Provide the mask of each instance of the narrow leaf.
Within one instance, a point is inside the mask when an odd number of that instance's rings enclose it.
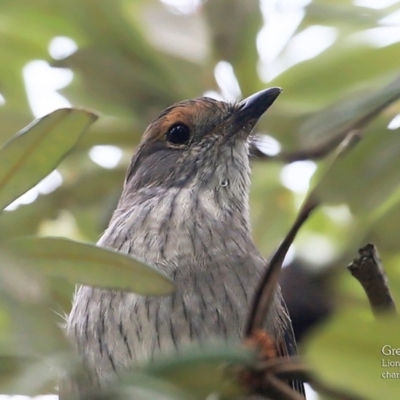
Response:
[[[0,210],[31,188],[54,169],[68,152],[72,149],[86,128],[97,119],[96,115],[88,111],[73,109],[60,109],[44,117],[35,121],[10,139],[0,151]]]
[[[31,357],[46,356],[52,353],[70,352],[70,347],[65,335],[59,325],[62,320],[54,311],[54,305],[50,297],[46,280],[26,268],[18,257],[1,248],[0,255],[0,357]]]
[[[166,400],[193,400],[197,397],[179,388],[167,381],[147,374],[139,373],[136,371],[130,373],[125,379],[124,385],[118,384],[116,389],[117,395],[117,399],[151,400],[155,399]]]
[[[230,344],[223,344],[219,346],[211,345],[207,347],[196,348],[192,348],[186,352],[167,359],[161,359],[153,361],[151,365],[145,369],[145,373],[165,380],[182,389],[191,393],[196,394],[196,398],[202,399],[213,393],[217,393],[224,398],[229,398],[243,393],[244,389],[237,380],[235,370],[228,367],[249,366],[255,363],[255,353],[247,348],[237,346]]]
[[[375,320],[363,317],[353,310],[349,312],[340,312],[325,325],[310,336],[306,348],[306,355],[309,363],[317,375],[330,386],[340,389],[345,389],[366,399],[400,399],[399,370],[400,356],[395,353],[398,346],[398,333],[400,329],[400,322],[397,317],[389,316]]]
[[[31,397],[46,394],[55,393],[58,379],[60,378],[61,366],[67,364],[68,358],[67,354],[58,354],[53,356],[38,359],[38,357],[20,357],[22,356],[7,357],[0,355],[0,377],[0,391],[2,394],[15,395],[17,394]]]
[[[26,260],[27,266],[34,269],[47,276],[67,279],[73,282],[119,290],[131,291],[143,295],[167,295],[173,292],[174,287],[171,281],[164,275],[155,269],[127,255],[112,250],[99,247],[94,245],[77,242],[61,238],[45,238],[27,237],[17,239],[7,242],[9,248]]]
[[[365,90],[361,91],[319,111],[313,116],[305,121],[299,129],[299,135],[303,137],[307,137],[308,142],[313,145],[328,142],[332,142],[337,144],[351,131],[357,129],[361,129],[370,123],[371,120],[381,113],[384,109],[397,100],[400,96],[400,79],[397,75],[396,78],[389,82],[386,86],[375,89],[371,87]]]

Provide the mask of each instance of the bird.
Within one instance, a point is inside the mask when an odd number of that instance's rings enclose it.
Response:
[[[119,376],[138,364],[151,361],[160,354],[171,354],[182,351],[192,344],[200,344],[220,340],[239,339],[242,335],[253,294],[267,263],[256,247],[251,232],[249,202],[250,175],[249,148],[251,136],[256,123],[281,93],[281,88],[268,88],[238,102],[232,103],[205,97],[182,101],[169,107],[153,120],[145,131],[128,168],[121,196],[110,222],[97,245],[131,255],[154,267],[172,279],[176,289],[172,296],[152,297],[82,285],[75,294],[72,309],[67,319],[66,330],[83,360],[89,376],[84,385],[71,382],[68,391],[103,390]],[[278,287],[265,320],[265,330],[274,340],[281,356],[290,356],[297,352],[290,318]],[[302,384],[295,383],[295,387],[302,393]]]

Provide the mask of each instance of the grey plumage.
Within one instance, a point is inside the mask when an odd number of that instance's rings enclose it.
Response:
[[[68,335],[73,339],[88,368],[90,379],[86,384],[89,388],[103,387],[119,373],[162,352],[179,351],[190,343],[208,341],[214,338],[239,338],[241,334],[258,279],[266,264],[256,248],[252,239],[250,229],[248,199],[250,172],[248,156],[248,137],[257,120],[279,93],[270,93],[271,99],[264,99],[258,111],[252,102],[250,115],[245,102],[233,105],[205,98],[183,102],[169,108],[149,126],[128,171],[123,193],[109,226],[97,244],[131,254],[158,268],[174,280],[177,290],[171,297],[144,297],[129,293],[110,291],[83,286],[77,291],[67,326]],[[284,343],[288,332],[293,343],[290,321],[278,290],[273,307],[266,319],[266,330],[279,342]],[[190,137],[186,144],[168,140],[171,129],[178,124],[190,128]]]

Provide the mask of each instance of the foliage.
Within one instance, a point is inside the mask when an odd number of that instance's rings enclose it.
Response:
[[[24,0],[0,2],[0,93],[5,101],[0,107],[0,141],[6,144],[0,152],[0,205],[4,207],[43,178],[56,166],[63,178],[62,186],[32,203],[0,214],[1,263],[0,270],[0,392],[34,394],[52,390],[58,368],[65,363],[69,348],[56,324],[61,321],[50,309],[63,313],[68,311],[73,285],[68,280],[123,287],[130,279],[125,275],[115,275],[116,267],[111,261],[135,267],[124,272],[137,278],[136,269],[151,275],[153,271],[134,260],[109,253],[110,265],[100,273],[87,257],[94,247],[88,245],[67,272],[61,259],[52,269],[35,254],[36,249],[78,252],[86,245],[61,239],[17,239],[27,235],[63,235],[65,225],[70,222],[73,227],[68,233],[69,239],[95,242],[106,225],[120,192],[127,163],[147,124],[164,108],[179,100],[198,96],[210,90],[230,95],[235,92],[213,72],[220,61],[230,62],[244,97],[267,86],[281,86],[285,91],[257,127],[258,133],[266,133],[280,142],[283,157],[269,158],[269,162],[254,160],[251,205],[255,239],[263,254],[269,256],[287,231],[304,196],[282,185],[281,175],[287,168],[284,156],[333,147],[350,131],[358,132],[363,138],[355,150],[332,166],[330,157],[317,161],[318,194],[324,205],[304,228],[295,244],[297,256],[322,270],[324,266],[343,268],[361,244],[371,239],[379,248],[391,282],[395,299],[400,300],[400,236],[397,229],[400,217],[399,176],[399,129],[388,129],[389,122],[400,112],[399,41],[382,44],[366,38],[366,31],[376,36],[387,28],[381,19],[398,10],[398,3],[379,9],[356,6],[350,1],[315,0],[296,11],[305,15],[275,59],[266,63],[264,52],[277,38],[268,34],[256,37],[263,25],[297,10],[287,9],[281,3],[263,2],[263,15],[258,1],[212,0],[198,4],[188,13],[156,0],[78,1]],[[347,315],[340,312],[322,329],[316,329],[303,350],[312,365],[326,381],[372,399],[400,397],[399,386],[382,379],[381,349],[386,343],[398,348],[398,320],[370,321],[367,316],[366,299],[350,276],[342,272],[335,281],[339,308],[347,308]],[[80,139],[81,132],[95,119],[90,112],[60,110],[40,120],[21,135],[11,137],[33,119],[21,72],[28,62],[39,59],[74,72],[73,82],[60,92],[74,105],[94,108],[101,116]],[[294,57],[303,37],[316,26],[331,27],[336,36],[331,46],[314,57],[300,61]],[[88,152],[95,145],[117,145],[123,152],[122,159],[115,169],[104,169],[89,159]],[[48,51],[49,42],[57,36],[67,36],[76,42],[78,50],[62,59],[52,59]],[[155,380],[166,398],[189,398],[181,382],[166,383],[162,374],[152,376],[144,369],[148,382]],[[40,260],[31,265],[12,251],[11,239],[28,241],[26,257]],[[147,278],[161,291],[168,291],[171,285],[164,277],[154,274],[158,284]],[[268,83],[260,76],[283,65],[285,70]],[[315,237],[329,244],[328,250],[315,248]],[[231,359],[236,349],[228,347],[220,358]],[[44,357],[54,368],[51,373],[38,361]],[[198,381],[210,382],[204,369]],[[82,265],[88,265],[87,275],[79,275]],[[236,359],[247,360],[243,354]]]

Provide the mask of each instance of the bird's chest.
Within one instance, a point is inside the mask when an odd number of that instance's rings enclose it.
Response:
[[[254,249],[248,227],[248,217],[246,213],[233,212],[234,202],[229,203],[229,207],[225,206],[226,202],[223,193],[211,190],[196,192],[189,189],[181,189],[164,196],[153,197],[148,200],[133,207],[114,220],[103,237],[99,244],[108,247],[117,248],[122,252],[130,253],[151,264],[161,264],[161,269],[171,273],[176,268],[181,268],[179,264],[181,260],[189,260],[192,264],[198,259],[206,260],[222,253],[228,254],[244,254]]]
[[[126,341],[135,360],[150,359],[159,352],[167,352],[180,350],[190,343],[214,340],[225,340],[229,338],[238,338],[243,328],[256,281],[255,273],[250,280],[245,269],[238,259],[233,259],[230,266],[217,260],[206,267],[211,269],[204,273],[200,264],[197,273],[193,267],[191,275],[182,271],[176,270],[173,277],[177,288],[176,292],[171,296],[159,298],[153,297],[143,297],[130,294],[121,294],[122,298],[119,303],[118,320],[108,326],[121,326],[127,333]]]
[[[168,352],[183,349],[187,343],[240,337],[259,274],[264,262],[259,256],[248,233],[246,216],[232,214],[230,218],[215,201],[206,196],[199,196],[194,203],[190,191],[180,191],[174,196],[152,199],[143,206],[130,209],[129,213],[115,219],[99,244],[115,248],[122,252],[129,253],[156,267],[171,277],[176,286],[176,293],[167,297],[144,297],[126,293],[116,292],[110,302],[110,294],[104,293],[105,301],[109,301],[108,311],[101,322],[105,328],[102,334],[104,343],[112,343],[113,360],[124,365],[151,358],[159,352]]]

